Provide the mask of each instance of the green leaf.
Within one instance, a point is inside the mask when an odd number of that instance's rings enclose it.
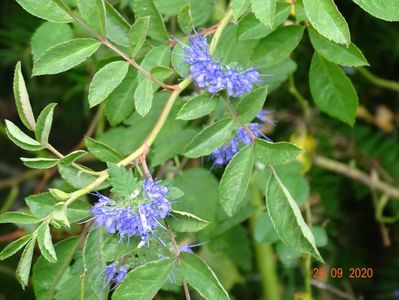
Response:
[[[54,295],[61,284],[61,282],[63,275],[67,270],[76,252],[79,248],[80,241],[79,237],[71,237],[60,242],[55,245],[55,250],[58,255],[58,260],[54,263],[50,263],[42,256],[38,258],[33,268],[32,281],[36,300],[46,300],[55,299]]]
[[[73,32],[69,24],[58,24],[49,22],[45,22],[38,27],[33,35],[31,39],[32,51],[32,55],[34,60],[36,60],[47,50],[52,47],[56,45],[67,41],[73,39]]]
[[[29,97],[25,83],[21,70],[21,64],[22,63],[18,62],[15,69],[14,75],[13,88],[15,101],[18,113],[20,118],[22,122],[29,130],[33,131],[36,125],[35,118],[33,114],[32,109],[30,102]]]
[[[204,261],[194,254],[188,253],[181,253],[182,263],[182,267],[181,265],[184,280],[191,286],[203,297],[208,300],[215,300],[230,299],[228,295],[214,273]]]
[[[116,9],[112,5],[105,1],[106,7],[106,34],[107,38],[116,43],[122,46],[126,47],[130,46],[128,35],[129,29],[130,29],[130,25]]]
[[[217,99],[213,99],[207,94],[201,94],[203,95],[196,96],[192,98],[185,103],[180,110],[177,115],[177,119],[186,120],[191,120],[199,118],[204,116],[212,112],[216,108],[218,101]]]
[[[91,175],[78,170],[75,168],[67,166],[63,164],[59,164],[58,166],[59,172],[62,178],[73,187],[77,189],[81,189],[90,184],[98,178],[97,176]],[[108,186],[106,183],[102,183],[101,185],[97,187],[97,190],[103,189],[107,187]]]
[[[13,255],[19,251],[21,249],[32,239],[32,235],[26,235],[14,241],[8,245],[4,248],[2,250],[0,253],[0,260],[3,260]]]
[[[189,66],[185,61],[185,55],[183,44],[187,46],[188,44],[187,40],[185,40],[181,42],[183,43],[176,43],[176,44],[173,48],[171,55],[171,63],[175,72],[177,72],[180,76],[184,77],[188,76],[189,72]]]
[[[151,156],[151,167],[157,166],[163,163],[167,160],[179,155],[182,153],[184,148],[192,139],[199,131],[196,129],[190,128],[186,128],[182,130],[177,130],[169,134],[157,138],[154,144],[151,148],[152,151]],[[175,141],[172,144],[171,141]]]
[[[203,229],[209,225],[209,222],[194,215],[190,213],[176,210],[172,210],[172,216],[167,218],[168,223],[174,231],[181,232],[197,232]]]
[[[27,11],[31,14],[35,16],[52,22],[61,23],[65,23],[72,22],[73,18],[63,9],[53,1],[45,0],[17,0],[18,3]]]
[[[193,28],[192,16],[191,15],[190,4],[186,4],[181,10],[177,16],[177,21],[179,26],[183,33],[188,34],[190,34]]]
[[[185,148],[184,151],[184,155],[188,157],[193,158],[202,156],[210,154],[213,151],[224,144],[230,137],[235,125],[234,121],[228,118],[217,121],[201,131],[197,136],[195,136]]]
[[[378,1],[362,0],[351,0],[354,2],[367,12],[372,15],[378,18],[382,19],[386,21],[399,21],[399,8],[397,0],[382,0]]]
[[[23,290],[28,285],[29,277],[31,266],[34,249],[34,248],[36,241],[36,235],[34,234],[31,239],[30,241],[25,248],[22,254],[16,270],[16,277],[17,279],[20,283]]]
[[[97,158],[102,161],[107,162],[117,162],[123,159],[122,155],[117,152],[116,150],[109,146],[101,142],[95,140],[89,137],[85,139],[85,144],[89,151]]]
[[[235,154],[227,166],[220,182],[219,189],[220,204],[227,215],[231,217],[236,213],[237,209],[242,202],[247,191],[251,175],[254,162],[254,149],[253,145],[248,145],[240,150],[237,154]]]
[[[39,226],[38,231],[38,233],[37,238],[40,250],[44,258],[51,263],[53,263],[57,261],[57,257],[52,241],[49,225],[47,223],[43,223]]]
[[[159,12],[153,0],[133,0],[133,9],[136,17],[140,18],[150,16],[150,27],[148,33],[149,36],[154,39],[160,41],[166,41],[169,37],[165,27],[165,25]]]
[[[139,18],[135,21],[135,22],[131,27],[128,34],[129,38],[130,45],[130,49],[129,52],[133,57],[136,56],[144,44],[149,30],[150,22],[150,16]]]
[[[108,64],[101,68],[94,76],[89,89],[89,94],[88,98],[89,102],[91,108],[99,104],[105,100],[118,85],[122,82],[126,75],[128,71],[129,67],[129,63],[125,61],[116,61]]]
[[[251,0],[251,2],[252,10],[255,15],[261,22],[267,26],[272,27],[273,24],[276,11],[276,0]]]
[[[230,5],[232,9],[234,18],[237,20],[240,16],[244,14],[245,10],[248,8],[250,1],[248,0],[232,0],[230,3]]]
[[[153,84],[151,80],[144,78],[146,79],[140,80],[139,79],[138,85],[135,91],[134,96],[135,108],[138,114],[139,113],[143,117],[150,111],[152,104],[154,93]]]
[[[83,62],[99,48],[101,44],[97,40],[88,38],[77,38],[54,46],[45,51],[34,63],[32,74],[34,76],[49,74],[57,74],[66,71]]]
[[[126,76],[118,87],[110,94],[106,100],[105,105],[105,114],[110,124],[114,126],[120,123],[126,119],[133,111],[134,107],[134,92],[137,86],[137,79],[136,81],[137,73],[134,68],[129,68]]]
[[[112,187],[111,192],[118,194],[122,196],[127,196],[132,194],[136,186],[137,181],[133,174],[131,170],[127,170],[124,166],[118,166],[112,163],[108,163],[108,170],[109,176],[108,181]]]
[[[48,145],[48,141],[51,128],[53,120],[53,115],[54,109],[57,104],[55,103],[51,103],[48,105],[43,109],[38,117],[36,126],[35,131],[36,140],[40,142],[43,147],[47,147]]]
[[[315,53],[313,57],[310,69],[309,80],[312,97],[315,103],[320,110],[337,119],[351,126],[354,126],[356,113],[358,103],[358,97],[355,89],[352,84],[352,83],[341,68],[335,64],[327,61],[319,55]]]
[[[287,26],[281,27],[276,30],[261,40],[255,48],[254,53],[252,58],[255,63],[259,64],[261,63],[270,66],[278,63],[288,56],[298,45],[302,38],[304,27],[297,25]]]
[[[73,164],[71,163],[78,159],[82,157],[87,154],[87,152],[83,150],[77,150],[72,152],[67,155],[61,160],[63,164],[68,165]]]
[[[319,34],[314,30],[310,27],[308,27],[309,36],[312,44],[315,50],[324,58],[329,61],[338,64],[346,66],[362,66],[369,65],[366,59],[363,55],[361,51],[351,42],[348,47],[330,41]]]
[[[83,18],[83,20],[89,28],[101,36],[105,36],[106,29],[105,26],[105,5],[103,0],[78,0],[78,4],[79,12]]]
[[[84,299],[107,299],[108,289],[108,285],[104,285],[105,277],[104,270],[105,266],[105,262],[102,247],[104,243],[104,236],[102,228],[98,228],[89,233],[84,244],[83,251],[83,259],[84,267],[86,271],[84,282],[82,282],[82,286],[84,289],[81,294]]]
[[[325,247],[328,243],[328,238],[326,230],[322,227],[318,226],[315,226],[311,227],[312,234],[314,235],[315,241],[317,247]]]
[[[272,27],[267,26],[262,23],[258,21],[254,14],[250,13],[244,16],[240,21],[238,25],[237,33],[239,41],[246,40],[255,39],[259,39],[268,35],[272,32],[288,18],[290,11],[291,6],[287,3],[281,2],[277,2],[277,5],[275,17]]]
[[[27,224],[33,224],[38,223],[42,220],[32,215],[27,214],[18,212],[6,212],[1,214],[0,215],[0,224],[5,223]]]
[[[49,215],[53,212],[55,206],[60,202],[49,193],[39,193],[41,194],[31,195],[25,199],[26,202],[32,214],[40,218],[45,217]],[[84,201],[80,199],[78,199],[68,206],[66,212],[68,220],[73,223],[77,222],[90,216],[89,212],[91,205]]]
[[[268,87],[262,87],[254,90],[250,93],[245,95],[240,101],[236,109],[236,113],[237,113],[241,122],[245,124],[250,122],[255,118],[257,114],[262,108],[265,101],[267,95]]]
[[[306,15],[314,28],[322,35],[328,39],[340,44],[350,45],[350,34],[348,26],[344,18],[339,11],[336,6],[333,0],[303,0],[304,7]]]
[[[254,237],[257,243],[266,243],[268,244],[273,243],[279,240],[279,238],[274,228],[271,220],[268,214],[265,212],[260,215],[257,219],[255,223],[254,232]]]
[[[23,149],[31,151],[37,151],[43,149],[43,146],[38,142],[27,135],[18,128],[15,124],[8,120],[5,120],[6,126],[6,131],[7,135],[15,144]]]
[[[49,158],[23,158],[22,156],[21,161],[23,161],[24,165],[30,168],[39,169],[48,169],[53,167],[57,165],[60,160],[59,159]]]
[[[162,260],[153,261],[135,268],[129,273],[116,290],[112,298],[114,300],[129,300],[133,299],[138,300],[151,300],[161,288],[169,276],[175,263],[175,260],[169,259],[160,259]]]
[[[164,45],[161,45],[150,50],[146,55],[143,60],[141,64],[140,64],[142,68],[149,71],[157,67],[169,67],[170,58],[169,47]],[[138,75],[139,83],[142,79],[143,80],[147,78],[141,73],[139,73]],[[159,85],[155,83],[153,83],[154,87]]]
[[[266,165],[274,165],[285,164],[292,161],[296,159],[296,157],[303,151],[292,143],[284,142],[278,142],[274,143],[270,142],[260,139],[256,139],[255,144],[255,160],[262,163]]]
[[[106,262],[110,261],[112,262],[116,260],[120,259],[127,255],[133,253],[131,252],[137,251],[137,247],[142,238],[136,237],[131,237],[128,239],[123,239],[121,240],[119,236],[114,234],[106,234],[104,237],[104,243],[102,248],[103,252],[104,259]]]
[[[283,243],[290,247],[299,251],[309,253],[323,263],[323,261],[316,247],[314,238],[309,228],[305,222],[297,205],[289,192],[273,169],[271,169],[271,175],[268,181],[265,192],[267,209],[268,213],[276,231]]]

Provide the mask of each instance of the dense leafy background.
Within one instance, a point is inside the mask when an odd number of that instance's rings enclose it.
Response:
[[[270,85],[265,107],[274,110],[278,125],[267,133],[274,141],[297,140],[316,144],[316,153],[357,167],[368,172],[373,169],[388,183],[398,186],[399,180],[398,106],[399,92],[386,89],[368,80],[354,66],[364,63],[364,57],[338,55],[340,48],[333,52],[314,54],[313,49],[329,42],[312,30],[309,35],[299,26],[276,29],[261,46],[252,41],[270,34],[270,29],[263,24],[273,24],[269,16],[258,9],[259,16],[248,14],[241,19],[241,26],[227,28],[214,56],[248,66],[250,57],[260,65],[267,62],[262,72],[276,75],[266,79]],[[375,200],[369,189],[349,179],[313,165],[304,179],[300,174],[300,165],[290,164],[277,168],[280,179],[289,189],[300,206],[308,199],[311,206],[317,247],[329,266],[342,268],[347,274],[350,267],[373,267],[375,274],[373,279],[330,279],[326,282],[354,297],[368,299],[395,299],[393,292],[399,288],[399,228],[397,223],[383,223],[375,217]],[[176,177],[176,184],[187,196],[173,208],[183,211],[187,210],[213,224],[198,235],[201,241],[211,241],[199,251],[202,258],[211,266],[230,295],[237,299],[256,299],[261,297],[261,284],[256,253],[260,248],[251,242],[251,231],[259,245],[271,244],[277,260],[276,274],[283,289],[284,299],[292,299],[294,294],[303,291],[303,279],[297,253],[285,248],[274,231],[265,232],[264,228],[271,228],[271,219],[264,213],[254,222],[246,221],[253,211],[245,209],[247,202],[263,196],[252,184],[247,195],[228,195],[220,202],[237,201],[239,212],[229,222],[227,216],[235,213],[230,207],[215,207],[218,200],[218,180],[222,180],[221,189],[231,190],[235,185],[222,179],[223,171],[207,172],[211,165],[207,160],[202,169],[200,159],[191,159]],[[99,60],[92,58],[72,70],[53,76],[30,77],[32,58],[37,59],[47,47],[73,38],[72,30],[82,37],[87,37],[80,28],[47,23],[29,14],[14,1],[5,0],[0,3],[0,83],[0,120],[8,119],[20,125],[13,97],[12,80],[16,62],[20,60],[35,115],[52,102],[58,103],[51,132],[51,142],[65,154],[79,143],[96,111],[88,108],[98,104],[101,99],[89,87],[95,73],[111,61],[103,51]],[[163,95],[155,95],[154,99],[126,96],[122,87],[129,80],[134,82],[132,89],[139,85],[142,96],[153,86],[130,68],[123,82],[124,73],[101,87],[101,95],[110,94],[92,140],[86,140],[85,146],[101,161],[117,161],[137,147],[148,132],[166,99]],[[381,77],[398,80],[399,56],[399,25],[372,17],[351,1],[334,1],[349,25],[351,39],[366,57],[373,73]],[[205,115],[214,110],[224,110],[199,98],[186,104],[178,103],[170,115],[179,119],[164,125],[167,129],[155,143],[150,163],[153,168],[163,164],[164,172],[173,172],[164,161],[184,151],[191,158],[204,154],[197,144],[182,149],[200,130],[200,126],[187,126],[188,121]],[[45,190],[41,185],[43,172],[24,169],[19,157],[30,157],[24,150],[19,149],[7,139],[2,125],[0,129],[0,202],[6,210],[23,209],[25,196]],[[32,284],[22,291],[14,275],[18,259],[14,257],[0,263],[0,299],[33,299]],[[211,26],[222,18],[221,9],[226,5],[225,1],[207,0],[192,6],[193,24],[199,28]],[[349,127],[354,121],[356,97],[350,86],[344,84],[341,91],[323,91],[323,95],[332,103],[317,103],[320,86],[343,76],[344,72],[353,81],[360,103],[354,127]],[[308,130],[305,138],[303,130],[304,114],[290,91],[286,74],[294,72],[296,87],[310,103],[313,116],[306,121]],[[344,25],[330,28],[324,22],[326,15],[308,16],[317,31],[328,30],[336,42],[348,43],[348,32]],[[114,255],[110,249],[94,262],[77,257],[68,269],[68,276],[62,284],[66,286],[80,286],[73,277],[78,278],[83,264],[95,264]],[[152,40],[163,41],[166,34],[160,19],[153,18],[149,21],[143,17],[135,30],[147,30]],[[32,224],[18,226],[1,224],[0,241],[3,245],[32,230]],[[70,168],[63,166],[60,170],[65,181],[56,177],[49,185],[65,190],[79,187]],[[153,59],[142,63],[150,70],[156,65],[168,65],[168,59],[162,56],[166,47],[160,46],[154,49]],[[166,1],[155,1],[164,17],[168,18],[180,12],[181,0],[175,8]],[[153,107],[144,120],[136,113],[131,115],[134,103],[148,103],[152,99]],[[174,17],[166,23],[168,32],[178,32],[177,26],[189,31],[192,26]],[[112,1],[127,19],[134,20],[128,1]],[[184,255],[183,272],[192,267],[205,268],[198,258]],[[67,232],[54,232],[53,241],[57,242],[79,233],[80,225]],[[288,7],[278,3],[274,24],[279,24],[289,13]],[[91,233],[84,247],[88,251],[103,239],[101,233]],[[162,299],[181,299],[172,285],[161,292]],[[399,212],[399,204],[393,200],[386,207],[383,215],[396,216]],[[261,174],[255,178],[260,191],[264,193],[269,174]],[[78,240],[71,238],[54,247],[65,250],[75,248]],[[325,290],[314,288],[316,299],[336,299]],[[75,221],[86,217],[84,212],[77,207],[68,216]],[[347,58],[350,63],[341,68],[326,60],[324,55],[331,60]],[[189,276],[192,287],[205,290],[206,279],[200,283]],[[236,166],[244,174],[252,159],[245,156],[245,166]],[[175,61],[171,63],[183,77],[187,72]],[[101,141],[117,149],[102,149],[95,155]],[[333,119],[317,110],[311,100],[313,96],[319,109],[344,122]],[[125,72],[122,63],[114,63],[116,74]],[[122,45],[128,42],[115,33],[113,41]],[[365,1],[356,0],[366,10],[376,11]],[[53,73],[37,64],[33,72]],[[304,5],[319,5],[324,1],[304,0]],[[167,70],[160,68],[158,77],[166,79]],[[31,197],[28,204],[33,213],[36,199]],[[150,108],[140,105],[139,114],[145,114]],[[387,15],[381,10],[386,19],[395,18],[395,11]],[[11,190],[6,181],[11,178],[16,182]],[[163,261],[162,268],[170,268],[173,262]],[[234,35],[244,42],[232,45]],[[198,105],[198,111],[188,110],[188,105]],[[388,229],[390,244],[382,239]],[[273,191],[279,193],[277,182],[274,178]],[[99,169],[106,165],[96,162],[92,167]],[[297,17],[305,14],[298,4]],[[207,194],[206,205],[202,204],[204,189]],[[38,271],[32,281],[42,281]],[[48,35],[49,26],[55,30],[59,33]],[[61,289],[58,293],[59,299],[66,299]],[[100,33],[105,29],[97,24],[96,31]],[[45,262],[42,256],[34,268]],[[290,61],[285,59],[294,48]],[[92,47],[96,47],[94,41],[86,41]],[[121,109],[116,99],[124,101]],[[169,140],[180,139],[171,146]],[[35,248],[35,258],[39,256],[39,250]],[[119,89],[112,89],[122,80]],[[43,288],[42,284],[35,284],[37,289]],[[352,54],[358,52],[350,45]],[[269,61],[280,63],[273,67]],[[137,277],[144,276],[138,269]],[[340,103],[349,106],[344,110]],[[256,16],[264,23],[257,23]],[[246,156],[245,149],[239,155]],[[122,287],[117,293],[124,294]],[[257,28],[250,30],[256,22]],[[140,121],[141,127],[134,126]]]

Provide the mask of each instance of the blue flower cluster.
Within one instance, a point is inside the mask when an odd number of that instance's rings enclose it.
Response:
[[[245,145],[252,143],[253,138],[248,131],[251,131],[256,138],[262,137],[268,140],[271,140],[261,132],[262,124],[258,123],[250,123],[246,124],[247,128],[241,127],[237,129],[235,137],[229,140],[229,142],[221,147],[213,151],[209,156],[214,160],[213,167],[221,167],[225,166],[240,149],[239,145],[241,143]],[[269,118],[268,115],[272,112],[265,110],[261,110],[257,115],[258,119],[270,124],[275,125],[275,121]]]
[[[107,284],[110,283],[116,286],[120,284],[120,283],[126,276],[128,271],[126,267],[117,267],[115,262],[111,264],[110,264],[105,267],[105,274],[107,282]]]
[[[149,241],[150,233],[154,234],[154,230],[160,225],[160,220],[162,220],[171,212],[171,204],[167,198],[168,190],[167,188],[150,179],[148,179],[143,182],[141,197],[139,197],[140,193],[132,195],[128,205],[121,206],[116,204],[113,200],[99,193],[96,194],[99,200],[93,207],[91,211],[94,220],[97,225],[105,227],[108,233],[118,233],[121,238],[134,236],[142,238],[138,246],[139,248]]]
[[[226,89],[229,96],[235,97],[239,97],[246,93],[250,92],[253,88],[253,84],[261,82],[259,72],[253,67],[241,72],[236,68],[227,66],[223,66],[218,62],[214,60],[209,52],[206,38],[198,34],[189,39],[190,43],[189,46],[184,46],[184,51],[188,56],[184,61],[190,65],[190,72],[194,81],[198,87],[207,89],[211,93],[213,94],[221,90]]]

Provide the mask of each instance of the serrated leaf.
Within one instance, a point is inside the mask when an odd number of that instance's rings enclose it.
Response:
[[[185,55],[184,48],[183,44],[187,46],[188,44],[187,40],[185,40],[180,43],[176,43],[176,44],[173,48],[171,55],[171,63],[173,67],[173,68],[180,76],[184,77],[188,76],[189,72],[189,66],[185,61]]]
[[[40,142],[43,147],[47,147],[48,145],[48,141],[51,128],[53,119],[53,115],[54,109],[57,104],[55,103],[51,103],[48,105],[43,109],[38,117],[36,126],[35,131],[36,140]]]
[[[247,191],[251,175],[254,162],[254,149],[253,145],[248,145],[240,150],[237,154],[235,154],[227,166],[220,182],[219,191],[220,202],[221,206],[228,216],[233,216],[244,198]]]
[[[129,47],[129,41],[128,34],[130,27],[130,25],[124,18],[107,0],[105,3],[106,9],[106,34],[107,38],[116,43],[120,45],[125,47]]]
[[[197,136],[195,136],[185,148],[184,151],[184,155],[188,157],[193,158],[202,156],[210,154],[213,151],[224,144],[230,137],[235,125],[233,120],[226,118],[228,119],[223,119],[216,122],[202,130]]]
[[[73,39],[73,32],[69,24],[60,24],[48,22],[45,22],[38,27],[33,35],[31,39],[32,51],[33,60],[37,60],[46,50],[56,45],[67,41]]]
[[[30,168],[39,169],[46,169],[51,168],[57,165],[60,160],[59,159],[49,158],[23,158],[22,156],[21,160],[24,164],[26,166]]]
[[[257,114],[262,108],[266,98],[267,94],[268,86],[262,87],[254,90],[250,93],[245,95],[240,101],[236,109],[236,113],[237,113],[241,122],[245,124],[250,122],[255,118]]]
[[[72,22],[73,18],[63,9],[53,1],[45,0],[17,0],[18,3],[27,11],[31,14],[35,16],[52,22],[61,23],[65,23]]]
[[[7,223],[26,224],[33,224],[41,222],[41,219],[29,214],[17,212],[6,212],[1,214],[0,215],[0,224],[3,223]]]
[[[267,26],[272,27],[273,24],[276,11],[276,0],[251,0],[251,2],[252,10],[255,15],[261,22]]]
[[[88,38],[77,38],[54,46],[45,51],[34,63],[32,74],[34,76],[49,74],[55,74],[63,72],[70,69],[86,60],[90,56],[99,48],[101,44],[97,40]]]
[[[177,16],[177,21],[179,26],[183,33],[187,34],[191,33],[192,29],[193,29],[193,25],[190,7],[190,5],[189,3],[183,7]]]
[[[275,18],[272,27],[267,26],[262,23],[258,21],[254,14],[250,13],[245,15],[240,21],[238,25],[237,31],[238,39],[241,41],[245,40],[258,39],[265,37],[271,33],[288,18],[290,11],[291,6],[287,3],[281,2],[277,2]]]
[[[104,243],[104,236],[102,228],[98,228],[89,233],[84,244],[83,251],[83,259],[84,267],[86,271],[84,282],[82,286],[84,289],[81,294],[86,299],[90,299],[103,300],[107,299],[108,290],[109,286],[104,284],[105,278],[104,267],[105,269],[105,262],[102,247]]]
[[[309,80],[312,97],[315,103],[320,110],[337,119],[353,127],[355,121],[356,112],[358,104],[358,96],[350,80],[341,68],[335,64],[327,61],[319,55],[315,53],[313,57],[310,69]]]
[[[151,80],[144,78],[146,79],[140,80],[139,79],[138,85],[134,94],[134,98],[135,108],[138,114],[139,113],[143,117],[150,111],[152,104],[154,93],[153,84]]]
[[[174,73],[174,70],[168,67],[162,66],[156,66],[150,70],[151,75],[153,75],[153,77],[161,81],[162,81],[170,76]]]
[[[32,235],[26,235],[14,241],[8,245],[4,248],[2,250],[0,253],[0,260],[3,260],[13,255],[19,251],[21,249],[32,239]]]
[[[87,152],[83,150],[77,150],[72,152],[67,155],[61,160],[63,164],[68,165],[73,164],[71,163],[78,159],[82,157],[87,154]]]
[[[16,270],[16,277],[17,279],[20,283],[23,290],[28,285],[29,277],[31,266],[34,249],[34,248],[36,241],[36,235],[34,234],[29,242],[25,248],[22,254]]]
[[[53,263],[57,261],[57,257],[52,241],[49,225],[47,223],[43,223],[39,226],[38,231],[38,233],[37,238],[40,250],[44,258],[51,263]]]
[[[276,30],[264,38],[260,40],[254,50],[254,53],[252,57],[253,61],[258,64],[262,63],[267,66],[270,66],[278,63],[285,59],[298,45],[302,38],[304,27],[297,25],[287,26],[281,27]]]
[[[13,88],[15,101],[18,113],[20,118],[22,122],[29,130],[34,131],[36,124],[29,98],[23,75],[21,69],[21,64],[22,63],[18,62],[15,68],[13,84]]]
[[[78,4],[79,12],[83,18],[84,22],[88,25],[89,28],[101,36],[105,36],[105,5],[103,0],[78,0]]]
[[[23,149],[31,151],[37,151],[43,149],[43,146],[38,142],[27,135],[18,128],[15,124],[8,120],[5,120],[6,126],[6,131],[7,135],[15,144]]]
[[[181,232],[197,232],[203,229],[208,226],[210,222],[200,218],[190,213],[176,210],[172,210],[171,215],[172,213],[172,216],[167,218],[168,223],[174,231]]]
[[[250,1],[248,0],[232,0],[230,3],[230,5],[232,9],[234,18],[237,20],[245,11],[248,7],[250,3]]]
[[[79,248],[79,237],[71,237],[60,242],[55,245],[55,250],[58,255],[58,260],[54,263],[50,263],[43,258],[45,257],[39,257],[33,268],[32,277],[33,288],[35,295],[35,299],[40,300],[56,299],[54,295],[63,278],[63,275],[68,268],[76,252]]]
[[[137,73],[134,68],[129,68],[128,72],[126,76],[118,87],[110,94],[106,100],[105,105],[105,114],[110,124],[114,126],[122,122],[133,112],[134,108],[134,92],[137,87],[137,79],[136,81]]]
[[[140,65],[144,69],[149,71],[157,67],[169,67],[170,58],[169,47],[165,46],[166,45],[161,45],[150,50],[146,55]],[[138,78],[139,82],[142,80],[146,79],[146,78],[142,73],[138,73]],[[154,83],[153,84],[154,87],[158,87],[158,84]]]
[[[102,161],[107,162],[117,162],[123,159],[122,155],[117,152],[116,150],[109,146],[101,142],[95,140],[89,137],[85,139],[85,144],[89,151],[97,158]]]
[[[372,15],[378,18],[388,21],[399,21],[399,8],[397,0],[382,0],[378,1],[364,0],[351,0],[354,2],[367,12]]]
[[[210,113],[215,109],[217,105],[218,99],[212,99],[207,93],[202,95],[196,96],[192,98],[185,103],[180,110],[177,115],[177,119],[186,120],[191,120],[199,118],[204,116]]]
[[[296,159],[296,157],[303,151],[292,143],[284,142],[278,142],[274,143],[270,142],[260,139],[256,139],[255,144],[255,160],[262,163],[266,165],[274,165],[285,164],[292,161]]]
[[[133,0],[133,9],[135,14],[138,18],[150,16],[150,25],[148,35],[152,38],[159,41],[164,41],[169,39],[168,34],[166,30],[165,25],[161,16],[153,0]]]
[[[336,6],[333,0],[303,0],[304,7],[306,15],[314,28],[322,35],[328,39],[340,44],[350,45],[350,34],[348,26],[344,18],[339,11]]]
[[[126,75],[128,71],[129,67],[129,63],[125,61],[116,61],[108,64],[103,67],[95,74],[93,79],[90,85],[88,98],[89,102],[91,108],[99,104],[105,100],[118,85],[122,82]]]
[[[309,253],[323,263],[323,261],[316,247],[313,235],[305,222],[297,205],[289,192],[273,169],[271,169],[271,174],[268,181],[265,194],[266,198],[267,211],[276,231],[283,243],[292,248],[302,252]]]
[[[191,286],[203,297],[208,300],[215,300],[230,299],[227,293],[219,281],[214,273],[204,261],[194,254],[188,253],[181,253],[182,263],[181,267],[184,280]]]
[[[129,38],[130,46],[129,52],[133,57],[136,56],[144,44],[145,41],[149,30],[150,22],[150,16],[139,18],[135,21],[135,22],[131,27],[128,34]]]
[[[143,300],[149,300],[153,298],[161,288],[169,276],[175,263],[175,260],[171,259],[160,259],[162,260],[153,261],[137,267],[130,272],[128,274],[116,290],[112,298],[114,300],[128,300],[132,299]]]
[[[137,183],[136,179],[131,171],[122,166],[120,167],[112,163],[108,163],[108,170],[109,176],[108,181],[112,187],[111,192],[118,194],[122,196],[127,196],[133,193],[134,190]]]
[[[348,47],[343,45],[332,42],[322,36],[310,27],[308,27],[309,36],[312,44],[316,51],[327,60],[331,62],[345,66],[362,66],[369,65],[366,59],[363,55],[361,51],[351,42]]]

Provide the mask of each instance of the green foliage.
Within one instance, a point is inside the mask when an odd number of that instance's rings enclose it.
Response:
[[[173,217],[168,218],[168,222],[173,230],[177,231],[178,232],[196,232],[201,230],[205,228],[209,223],[209,222],[189,213],[175,210],[173,210],[172,213]]]
[[[105,23],[105,5],[103,0],[78,0],[78,4],[79,12],[83,18],[86,23],[93,31],[101,36],[105,36],[105,32],[106,28]]]
[[[50,132],[53,120],[53,117],[54,109],[57,104],[55,103],[51,103],[42,110],[38,117],[37,122],[35,129],[35,135],[36,139],[43,147],[47,147],[49,143],[48,142]]]
[[[252,10],[256,17],[265,25],[271,27],[273,26],[276,10],[276,0],[251,0],[251,4]]]
[[[256,139],[255,144],[255,160],[260,162],[266,165],[272,164],[273,165],[285,164],[290,162],[294,160],[302,152],[299,148],[293,144],[285,142],[280,142],[274,143],[265,141],[261,139]]]
[[[199,118],[204,116],[214,111],[217,105],[217,99],[211,99],[207,94],[203,95],[196,96],[188,100],[182,107],[177,115],[177,119],[186,120],[191,120]]]

